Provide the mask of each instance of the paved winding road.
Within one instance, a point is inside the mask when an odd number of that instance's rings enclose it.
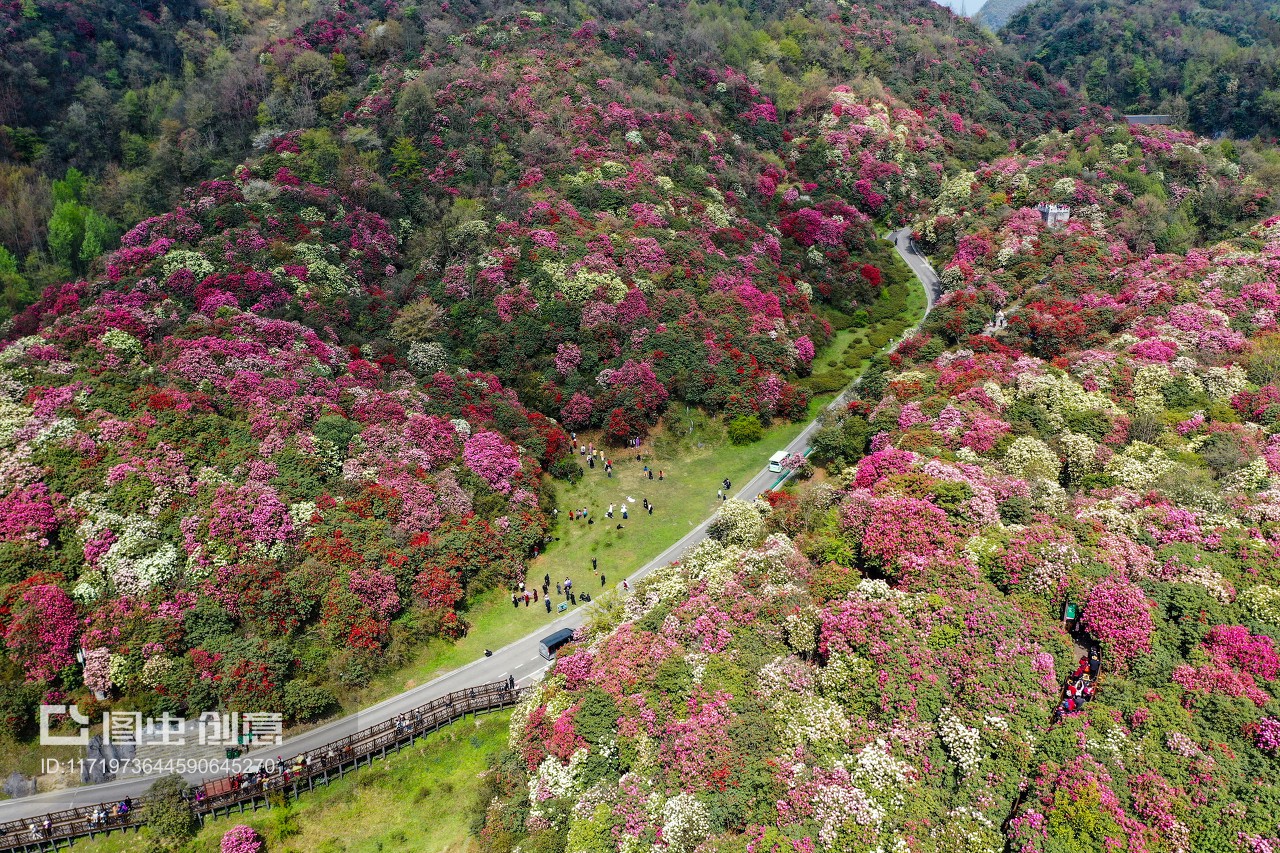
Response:
[[[491,658],[482,658],[361,711],[287,739],[282,745],[249,753],[240,762],[291,756],[312,749],[417,707],[448,692],[513,676],[519,684],[537,679],[549,664],[538,654],[538,641],[557,629],[580,627],[587,617],[587,608],[574,608],[536,632],[495,651]],[[157,776],[131,778],[50,792],[0,803],[0,822],[42,816],[47,813],[78,806],[118,800],[144,793]],[[925,287],[928,312],[941,292],[939,279],[923,254],[914,246],[909,228],[889,234],[898,252]],[[632,584],[655,569],[677,559],[707,535],[708,518],[627,579]],[[766,468],[737,492],[738,499],[750,500],[779,483],[780,477]],[[821,425],[821,416],[810,423],[785,449],[791,453],[804,454],[811,438]],[[827,411],[834,410],[846,403],[854,384],[829,404]],[[188,774],[189,782],[201,782],[200,775]],[[206,778],[222,774],[209,773]]]

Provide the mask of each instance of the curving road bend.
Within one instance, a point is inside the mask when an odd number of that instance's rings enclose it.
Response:
[[[536,680],[549,665],[538,653],[538,640],[561,628],[577,628],[586,621],[590,605],[572,610],[529,635],[495,651],[491,657],[482,658],[365,709],[289,738],[279,746],[256,750],[239,759],[239,768],[244,769],[245,763],[295,755],[349,735],[413,709],[447,693],[480,684],[513,677],[519,684]],[[49,792],[0,802],[0,822],[37,817],[60,810],[138,796],[145,793],[158,776],[130,778]],[[911,238],[911,228],[905,228],[888,235],[899,255],[923,284],[927,299],[926,315],[942,292],[938,276]],[[681,557],[685,552],[706,537],[709,517],[627,579],[632,584],[657,568]],[[821,428],[825,414],[846,404],[856,382],[842,393],[784,449],[791,453],[802,454],[808,449],[810,438]],[[782,478],[765,467],[734,496],[748,501],[780,483]],[[203,781],[200,775],[186,774],[191,783]],[[202,778],[211,778],[223,774],[213,772]]]

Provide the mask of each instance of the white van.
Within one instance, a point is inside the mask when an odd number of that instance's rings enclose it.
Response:
[[[772,455],[769,460],[768,469],[770,472],[779,473],[783,472],[783,468],[782,463],[789,454],[786,450],[780,450]]]

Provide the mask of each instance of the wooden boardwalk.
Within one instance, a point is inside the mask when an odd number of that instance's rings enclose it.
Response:
[[[201,824],[208,817],[266,807],[313,789],[411,744],[416,740],[468,715],[488,712],[515,705],[521,693],[505,680],[447,694],[395,718],[288,759],[271,774],[241,774],[209,780],[193,788],[189,806]],[[114,814],[118,803],[106,803],[54,812],[44,817],[0,823],[0,851],[30,853],[68,849],[76,839],[118,832],[138,831],[146,822],[146,797],[133,798],[125,815]]]

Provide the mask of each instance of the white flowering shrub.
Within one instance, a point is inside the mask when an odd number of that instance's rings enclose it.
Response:
[[[845,744],[852,735],[852,728],[844,709],[834,701],[823,697],[807,694],[788,694],[778,699],[774,706],[775,725],[779,736],[783,741],[799,746],[808,745],[817,754],[834,756],[841,753]]]
[[[1206,369],[1203,378],[1204,391],[1213,399],[1220,400],[1227,400],[1245,389],[1247,385],[1247,379],[1245,371],[1240,365],[1234,363],[1224,367],[1210,367]]]
[[[574,792],[578,769],[588,756],[587,749],[578,749],[570,757],[568,763],[562,763],[558,757],[548,755],[530,776],[528,784],[531,807],[530,816],[547,820],[551,816],[541,808],[541,804],[548,800],[566,797]]]
[[[1023,436],[1016,439],[1007,449],[1003,462],[1004,469],[1012,475],[1025,479],[1056,480],[1061,466],[1058,456],[1042,441],[1030,436]]]
[[[1127,488],[1138,490],[1147,488],[1172,469],[1174,464],[1161,449],[1147,443],[1135,441],[1110,459],[1105,466],[1106,473],[1114,477]]]
[[[817,682],[822,695],[837,700],[847,698],[867,683],[873,674],[874,670],[870,662],[862,658],[841,654],[837,654],[830,657],[825,665],[817,670]]]
[[[723,543],[730,545],[749,546],[757,540],[763,531],[764,516],[757,502],[748,502],[735,499],[730,499],[724,503],[711,521],[708,530],[710,536]]]
[[[153,689],[160,685],[165,677],[173,668],[174,664],[171,659],[163,655],[158,655],[148,659],[144,664],[138,677],[144,685]]]
[[[14,443],[14,437],[19,429],[27,423],[32,409],[0,396],[0,448],[11,448]]]
[[[948,813],[931,832],[936,845],[935,849],[952,853],[998,853],[1005,849],[1005,841],[996,824],[979,810],[970,806],[959,806]]]
[[[645,578],[642,592],[647,596],[655,596],[657,601],[677,601],[687,595],[689,587],[686,570],[683,565],[669,564],[653,571]]]
[[[886,809],[869,794],[861,789],[842,785],[824,785],[818,789],[814,802],[814,815],[819,824],[818,839],[827,850],[841,849],[840,839],[841,829],[850,824],[862,827],[870,827],[874,832],[878,832],[886,816]]]
[[[1079,482],[1085,475],[1095,472],[1100,467],[1097,458],[1098,444],[1088,435],[1068,431],[1059,436],[1059,442],[1065,456],[1067,472],[1072,482]]]
[[[723,591],[726,583],[730,579],[743,556],[743,549],[737,546],[727,546],[713,539],[705,539],[687,553],[681,560],[684,575],[690,582],[703,581],[707,583],[709,593],[715,594]]]
[[[196,281],[200,281],[215,271],[213,264],[203,255],[197,252],[189,250],[178,249],[169,252],[163,256],[161,267],[165,278],[167,278],[179,269],[186,268],[193,273]]]
[[[665,843],[665,849],[677,853],[688,853],[696,848],[710,834],[711,826],[709,815],[706,808],[693,794],[682,793],[668,799],[662,806],[662,838]]]
[[[1148,364],[1140,367],[1134,372],[1133,387],[1133,394],[1136,409],[1140,412],[1155,414],[1163,410],[1164,406],[1163,386],[1170,380],[1170,371],[1162,364]]]
[[[1225,478],[1222,484],[1224,491],[1232,492],[1255,491],[1267,489],[1270,485],[1270,472],[1264,457],[1258,457],[1244,467],[1234,472]]]
[[[1070,200],[1075,195],[1076,189],[1076,183],[1074,178],[1064,177],[1059,179],[1055,182],[1051,191],[1051,195],[1055,200],[1060,201]]]
[[[105,332],[100,339],[101,344],[110,349],[122,357],[128,359],[140,354],[142,350],[142,344],[137,338],[122,330],[113,328]]]
[[[448,357],[444,348],[440,343],[433,341],[426,342],[415,342],[410,345],[408,352],[408,360],[413,368],[421,374],[430,375],[446,370],[448,366]]]
[[[302,501],[290,504],[289,513],[294,529],[303,533],[303,535],[309,534],[313,526],[312,521],[318,511],[318,505],[313,501]]]
[[[1258,584],[1250,587],[1240,594],[1238,601],[1252,618],[1257,621],[1273,625],[1280,625],[1280,589],[1263,584]]]
[[[896,792],[907,783],[912,770],[911,765],[892,756],[889,752],[888,742],[883,739],[878,739],[858,752],[852,773],[860,783],[879,791]]]
[[[939,714],[938,725],[938,732],[948,753],[959,768],[963,776],[968,776],[977,771],[983,757],[980,747],[981,732],[977,729],[966,726],[950,708],[944,707]]]

